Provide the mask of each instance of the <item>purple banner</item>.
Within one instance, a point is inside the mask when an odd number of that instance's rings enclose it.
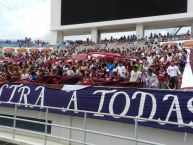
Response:
[[[126,123],[134,123],[133,119],[121,118],[112,117],[116,115],[139,117],[143,118],[174,122],[178,123],[183,124],[183,123],[193,125],[193,92],[162,90],[152,90],[129,88],[118,88],[96,87],[68,86],[64,87],[62,90],[46,88],[46,87],[33,84],[4,84],[0,86],[0,102],[10,102],[26,104],[25,106],[19,106],[20,109],[24,109],[37,110],[37,108],[32,108],[26,105],[36,105],[62,108],[66,108],[62,110],[49,110],[49,112],[68,115],[78,116],[82,117],[84,115],[82,113],[78,113],[78,110],[83,110],[96,112],[96,114],[88,114],[88,117],[97,119],[114,121]],[[141,122],[140,120],[139,124],[142,125],[157,128],[170,130],[184,132],[188,132],[193,133],[193,129],[187,127],[149,122]],[[95,115],[98,113],[107,113],[113,116],[101,116]],[[13,107],[13,105],[6,105],[2,103],[0,105],[2,107]],[[66,109],[73,109],[76,111],[72,112],[66,111]],[[41,111],[45,111],[44,109]]]

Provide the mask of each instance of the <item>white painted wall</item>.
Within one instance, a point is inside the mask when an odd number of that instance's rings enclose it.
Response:
[[[191,33],[193,37],[193,22],[192,20],[191,29]]]
[[[136,35],[140,37],[140,38],[143,37],[144,37],[144,27],[142,23],[138,24],[136,26]]]
[[[188,134],[184,137],[185,133],[182,133],[164,130],[146,127],[140,126],[138,131],[139,139],[140,139],[157,142],[168,145],[192,145],[193,141],[193,134]],[[87,124],[86,128],[89,130],[101,131],[102,132],[125,136],[128,137],[134,137],[134,125],[107,121],[91,119],[87,119]],[[134,142],[118,139],[116,139],[109,137],[87,133],[86,136],[86,142],[92,143],[96,145],[134,145]],[[84,124],[83,118],[75,117],[71,116],[59,115],[49,113],[48,119],[53,121],[52,122],[52,123],[57,124],[76,127],[80,128],[84,128],[83,124]],[[83,141],[83,134],[78,131],[71,131],[68,129],[53,127],[52,130],[52,135],[63,137],[67,137],[66,138],[70,137],[77,140]],[[42,119],[45,119],[45,113],[41,112],[30,111],[24,110],[20,110],[17,112],[17,116],[18,115],[26,117]],[[19,134],[24,139],[29,139],[29,141],[34,142],[39,144],[43,144],[44,138],[40,136],[19,132],[17,130],[16,135],[16,137],[19,138]],[[13,115],[13,113],[14,109],[8,108],[0,108],[0,114],[6,114]],[[54,145],[58,144],[65,145],[69,145],[69,141],[63,141],[59,139],[56,139],[51,141],[55,143],[49,144],[47,145]],[[11,137],[12,132],[4,129],[0,128],[0,138],[2,137],[1,134],[4,132],[9,132]],[[144,145],[146,144],[140,143],[137,144],[140,145]],[[76,145],[78,144],[72,143],[70,144],[72,145]]]
[[[57,43],[61,43],[59,44],[63,43],[63,39],[64,37],[62,32],[58,31],[51,31],[51,33],[50,37],[51,35],[50,40],[50,44],[52,45],[56,45]]]
[[[100,36],[99,31],[97,28],[92,28],[91,31],[91,38],[92,42],[98,43],[99,41],[99,34]]]
[[[193,0],[188,0],[188,12],[189,14],[193,14]]]
[[[51,28],[54,27],[59,27],[61,24],[61,0],[51,0]]]

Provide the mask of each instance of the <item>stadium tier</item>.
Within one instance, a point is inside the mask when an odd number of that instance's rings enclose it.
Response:
[[[193,145],[193,139],[193,58],[193,0],[76,0],[51,0],[51,13],[50,38],[49,42],[27,38],[15,40],[8,40],[0,41],[0,141],[14,143],[20,145],[131,145]],[[101,39],[102,35],[117,32],[130,32],[134,34],[117,38]],[[91,35],[86,40],[64,41],[66,36],[74,35]],[[175,32],[152,34],[145,36],[147,31],[170,29],[174,28]],[[184,34],[178,33],[184,27],[189,28]]]
[[[188,47],[192,47],[192,40],[182,40],[191,38],[190,34],[183,35],[179,37],[172,37],[171,35],[165,36],[151,34],[151,36],[147,38],[149,40],[137,39],[135,35],[129,36],[128,37],[124,36],[117,40],[112,38],[109,40],[105,40],[98,44],[93,43],[89,40],[84,42],[68,42],[68,45],[62,45],[57,48],[17,47],[3,47],[3,55],[0,60],[1,80],[2,83],[11,82],[17,82],[51,84],[75,84],[105,86],[113,85],[114,86],[146,88],[175,89],[180,89],[182,84],[184,88],[193,86],[186,86],[187,83],[182,83],[182,77],[187,66],[191,67],[192,65],[186,65],[189,63],[189,58],[192,54],[192,49],[185,49]],[[166,42],[162,39],[169,40],[179,40]],[[161,38],[163,42],[160,42],[159,42]]]

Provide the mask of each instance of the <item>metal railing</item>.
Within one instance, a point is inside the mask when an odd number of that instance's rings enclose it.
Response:
[[[66,111],[82,113],[84,114],[84,123],[83,128],[79,128],[71,126],[59,125],[61,124],[48,123],[48,120],[49,110],[59,110],[61,111],[65,109],[63,108],[51,107],[47,106],[41,107],[43,106],[35,105],[29,105],[18,103],[14,103],[0,102],[2,104],[10,105],[14,105],[14,113],[13,117],[6,116],[0,115],[0,118],[8,119],[12,119],[13,121],[13,126],[11,127],[4,126],[0,125],[0,128],[11,129],[12,131],[12,139],[16,139],[15,138],[16,131],[19,131],[32,134],[39,135],[44,137],[44,145],[47,145],[47,142],[48,138],[52,138],[62,140],[68,141],[72,143],[76,143],[84,145],[95,145],[90,143],[86,142],[86,134],[89,133],[109,137],[126,140],[134,142],[134,145],[138,145],[138,143],[142,143],[150,145],[166,145],[160,143],[143,140],[138,138],[138,122],[141,121],[147,121],[157,123],[165,123],[167,124],[180,126],[187,127],[193,127],[193,125],[187,124],[182,124],[174,122],[157,120],[129,116],[113,115],[114,118],[115,117],[133,119],[135,123],[134,126],[135,126],[134,131],[134,137],[121,136],[119,135],[102,132],[87,129],[87,122],[88,114],[110,116],[112,116],[112,115],[105,113],[98,113],[90,111],[78,110],[79,111],[72,109],[64,110]],[[34,107],[42,109],[46,109],[45,116],[45,122],[33,121],[33,120],[18,118],[17,116],[18,106],[33,107]],[[65,138],[48,134],[47,129],[48,126],[57,127],[72,130],[79,131],[83,133],[83,139],[82,141],[76,140],[69,138]],[[40,124],[45,126],[45,132],[43,133],[22,129],[16,127],[16,121],[21,121]]]

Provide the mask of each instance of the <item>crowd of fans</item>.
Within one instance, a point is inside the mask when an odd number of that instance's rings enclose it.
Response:
[[[150,45],[145,47],[139,48],[134,47],[126,48],[111,50],[111,52],[121,54],[122,58],[125,55],[132,56],[136,58],[136,60],[127,60],[122,59],[115,61],[101,61],[95,62],[91,61],[86,64],[85,63],[81,64],[86,68],[83,72],[89,72],[86,74],[90,74],[89,78],[93,84],[98,80],[102,80],[115,82],[120,81],[128,81],[134,83],[144,83],[145,87],[152,88],[157,88],[164,89],[171,88],[175,89],[179,88],[178,82],[182,75],[184,71],[186,65],[187,55],[187,51],[179,46],[180,47],[174,46],[169,47],[171,48],[165,47],[161,47],[158,45],[154,47]]]
[[[173,36],[172,34],[168,33],[164,35],[163,36],[160,32],[159,34],[153,33],[155,34],[151,33],[149,36],[141,37],[140,37],[134,34],[126,36],[123,36],[118,39],[111,37],[109,40],[107,39],[102,40],[101,43],[111,42],[115,42],[117,41],[122,42],[126,42],[130,43],[139,42],[152,43],[150,44],[162,42],[174,41],[187,40],[191,39],[191,35],[189,31],[185,34],[181,35],[177,35]]]
[[[19,39],[15,41],[11,40],[8,40],[8,39],[5,41],[0,41],[0,47],[3,47],[5,44],[5,46],[20,47],[44,47],[48,45],[48,44],[49,43],[42,40],[38,40],[40,39],[33,41],[31,41],[33,40],[29,37],[30,38],[26,37],[23,39]]]
[[[36,45],[40,46],[38,47],[43,47],[47,45],[49,43],[42,40],[38,40],[40,39],[34,41]]]
[[[175,89],[179,88],[179,79],[183,73],[186,65],[187,56],[187,52],[181,45],[161,46],[159,44],[150,44],[146,45],[134,44],[124,47],[119,48],[120,40],[123,41],[125,37],[120,38],[122,39],[116,41],[112,39],[105,42],[108,43],[113,43],[108,41],[113,41],[114,50],[107,47],[109,46],[105,44],[105,47],[100,47],[97,45],[91,49],[77,49],[78,45],[69,46],[64,49],[57,49],[51,53],[46,51],[42,52],[19,54],[4,54],[0,60],[0,81],[2,82],[6,81],[10,82],[21,81],[36,81],[46,76],[57,76],[59,79],[67,77],[79,76],[80,80],[77,84],[96,85],[100,82],[100,84],[104,84],[106,82],[117,83],[126,82],[131,83],[135,83],[137,84],[142,83],[144,87],[165,89],[170,88]],[[100,52],[105,54],[107,58],[103,59],[93,57],[88,54],[92,53],[96,53]],[[88,55],[84,59],[80,60],[70,60],[73,56],[82,54]],[[108,59],[108,54],[114,54],[121,55],[113,58]],[[88,41],[81,44],[90,46],[95,44]],[[26,42],[30,41],[29,39],[25,39]],[[120,42],[124,44],[129,42]],[[135,59],[128,59],[131,57]]]
[[[21,47],[31,47],[32,45],[32,43],[31,38],[24,37],[26,38],[24,39],[18,39],[17,42],[18,46]]]

